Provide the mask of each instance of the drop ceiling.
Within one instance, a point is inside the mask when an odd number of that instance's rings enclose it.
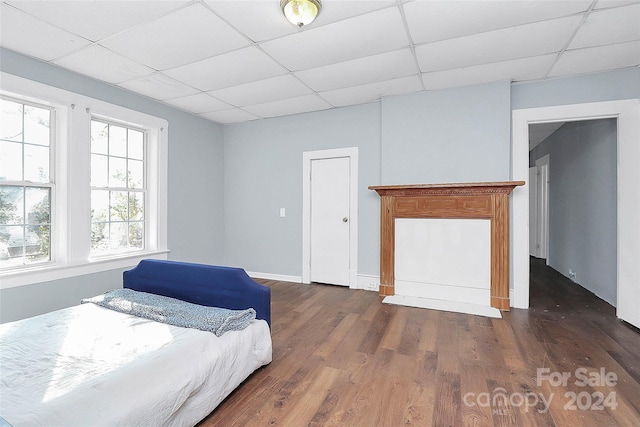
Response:
[[[313,24],[299,29],[284,19],[277,0],[190,1],[180,0],[147,1],[2,1],[0,13],[0,46],[109,83],[222,124],[308,112],[370,102],[388,96],[501,81],[524,82],[640,66],[640,0],[556,1],[497,0],[445,1],[323,0],[323,10]]]

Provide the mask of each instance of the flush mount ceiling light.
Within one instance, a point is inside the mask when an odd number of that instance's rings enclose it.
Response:
[[[321,11],[322,5],[320,0],[281,0],[281,8],[287,20],[301,28],[302,27],[309,24],[314,21],[314,20]]]

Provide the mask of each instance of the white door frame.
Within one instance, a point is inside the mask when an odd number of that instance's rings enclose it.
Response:
[[[640,195],[637,189],[637,184],[640,180],[640,142],[640,99],[624,100],[513,110],[512,115],[512,179],[528,181],[529,175],[528,125],[534,123],[587,120],[603,118],[618,118],[618,187],[617,210],[618,219],[617,276],[618,293],[617,310],[618,317],[640,326],[640,314],[637,309],[637,305],[640,300],[640,288],[637,284],[640,276],[640,228],[637,223],[637,214],[640,210]],[[529,212],[529,190],[528,185],[515,188],[512,194],[512,259],[513,285],[513,306],[517,308],[529,308],[529,232],[528,228]],[[631,288],[631,293],[624,294],[620,291],[622,283],[626,292]]]
[[[315,160],[348,157],[350,161],[350,187],[349,191],[350,205],[350,212],[349,217],[350,225],[349,274],[349,288],[353,289],[357,288],[358,234],[358,147],[344,148],[303,152],[303,203],[302,216],[302,283],[310,283],[311,224],[311,162]]]

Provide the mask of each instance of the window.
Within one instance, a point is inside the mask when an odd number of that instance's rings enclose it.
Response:
[[[145,198],[144,157],[145,133],[137,129],[93,119],[91,123],[91,257],[144,249],[145,219]]]
[[[0,92],[0,289],[135,266],[143,258],[167,259],[167,121],[160,118],[19,77],[0,72],[2,83]]]
[[[51,109],[45,106],[24,103],[18,100],[3,98],[0,102],[0,268],[3,268],[50,261],[51,229],[51,202],[53,186],[50,162],[52,148]]]

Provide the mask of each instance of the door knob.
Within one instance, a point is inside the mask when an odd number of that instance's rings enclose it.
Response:
[[[346,223],[347,221],[348,223],[348,217],[343,217],[342,221]]]

